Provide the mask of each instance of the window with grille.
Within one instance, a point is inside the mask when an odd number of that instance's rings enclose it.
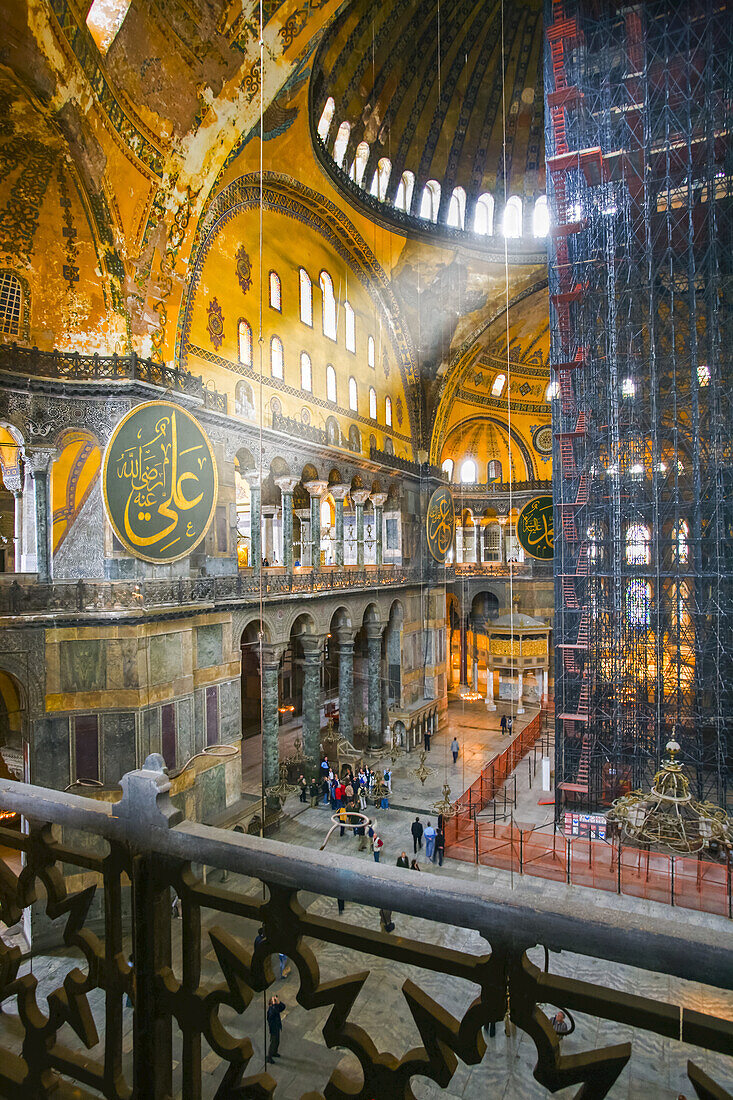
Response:
[[[22,312],[22,287],[19,279],[11,272],[0,272],[0,333],[8,335],[19,335]]]

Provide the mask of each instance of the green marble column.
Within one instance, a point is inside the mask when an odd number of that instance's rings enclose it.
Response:
[[[40,582],[46,583],[52,581],[52,563],[50,500],[50,469],[55,454],[53,450],[30,450],[26,450],[26,461],[29,467],[34,486],[36,546],[36,571]]]
[[[320,570],[321,519],[320,514],[321,500],[328,487],[328,482],[320,480],[314,480],[303,484],[310,497],[310,513],[312,568],[316,571]]]
[[[261,681],[263,716],[262,725],[262,746],[264,783],[266,788],[276,785],[279,780],[279,753],[278,678],[281,652],[279,648],[263,645],[261,663]]]
[[[344,564],[344,501],[349,489],[348,484],[331,486],[330,493],[333,498],[335,507],[335,565],[341,568]]]
[[[355,515],[357,547],[357,567],[364,568],[364,505],[369,495],[368,490],[361,489],[351,491],[351,498],[354,505]]]
[[[337,632],[337,639],[339,662],[339,735],[353,742],[354,682],[354,630]]]
[[[381,567],[383,563],[383,508],[387,498],[387,493],[381,492],[375,492],[370,496],[374,509],[375,537],[375,562],[377,567]]]
[[[304,656],[304,674],[302,704],[303,718],[303,750],[312,769],[317,769],[319,763],[320,747],[320,709],[319,705],[320,687],[320,675],[323,640],[320,636],[308,635],[300,635]]]
[[[259,470],[249,470],[242,474],[243,479],[247,481],[250,491],[250,566],[256,571],[261,570],[262,554],[261,511],[261,495],[260,474]]]
[[[367,678],[368,696],[367,717],[369,733],[369,747],[379,747],[382,741],[381,726],[381,645],[382,625],[378,623],[368,623],[365,628],[367,639]]]
[[[283,562],[288,573],[292,573],[294,560],[293,553],[293,491],[298,482],[298,478],[282,477],[275,480],[281,491],[282,499]]]

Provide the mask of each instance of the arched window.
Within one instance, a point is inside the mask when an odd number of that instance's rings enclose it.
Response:
[[[352,377],[349,378],[349,408],[353,411],[358,411],[358,393],[356,380]]]
[[[460,470],[460,481],[464,484],[475,484],[477,481],[477,469],[476,462],[471,459],[466,459],[462,464]]]
[[[355,313],[347,299],[344,303],[345,333],[345,340],[346,350],[355,353],[356,349],[355,332]]]
[[[549,402],[554,399],[560,396],[560,389],[558,380],[553,380],[547,385],[545,393],[545,401]]]
[[[548,235],[550,226],[548,205],[546,196],[543,195],[538,197],[535,203],[533,215],[533,235],[537,238],[543,238]]]
[[[348,121],[343,121],[339,127],[333,149],[333,156],[334,160],[339,167],[342,167],[344,158],[349,140],[351,127]]]
[[[318,126],[318,134],[322,141],[325,142],[329,132],[335,109],[335,103],[333,97],[328,97],[324,106]]]
[[[647,526],[640,524],[631,524],[627,529],[625,538],[626,544],[626,561],[631,564],[650,564],[650,532]]]
[[[336,404],[337,396],[336,373],[334,367],[330,364],[328,364],[326,370],[326,392],[327,400]]]
[[[373,336],[369,335],[367,343],[367,356],[368,366],[373,369],[375,368],[375,342]]]
[[[441,469],[448,475],[448,481],[452,480],[454,464],[453,460],[449,458],[443,461]]]
[[[335,341],[337,337],[336,328],[336,304],[332,279],[326,271],[321,271],[319,282],[322,294],[322,310],[323,332],[325,336]]]
[[[369,417],[375,421],[377,418],[377,397],[376,390],[372,387],[369,388]]]
[[[16,275],[8,271],[1,271],[0,276],[0,333],[7,335],[20,335],[22,308],[22,284]]]
[[[441,191],[440,184],[435,180],[430,180],[425,185],[422,195],[420,209],[420,217],[433,222],[437,221],[440,202]]]
[[[675,554],[678,562],[685,563],[688,561],[689,553],[689,524],[684,520],[679,520],[675,526],[674,533]]]
[[[321,502],[320,511],[320,521],[322,534],[328,531],[331,525],[331,506],[327,498]]]
[[[278,336],[274,335],[271,339],[271,374],[273,378],[283,379],[284,367],[284,354],[282,342]]]
[[[255,412],[254,405],[254,397],[252,387],[248,382],[242,380],[237,383],[235,391],[235,411],[237,415],[247,418],[252,418]]]
[[[311,327],[313,323],[313,301],[312,284],[309,276],[307,272],[304,268],[300,268],[299,272],[300,286],[300,318],[303,323]]]
[[[627,583],[626,594],[626,610],[629,623],[636,626],[648,626],[650,622],[651,585],[640,580],[632,580]]]
[[[465,228],[465,217],[466,195],[465,191],[461,186],[454,188],[450,201],[447,222],[448,226],[461,229]]]
[[[500,461],[496,460],[491,460],[488,464],[487,470],[488,480],[490,482],[499,481],[497,482],[502,482],[502,465]]]
[[[415,180],[414,174],[410,171],[406,170],[402,174],[395,198],[395,208],[407,212],[410,210]]]
[[[389,396],[385,397],[385,422],[386,426],[392,426],[392,405],[391,400]]]
[[[491,395],[497,397],[502,395],[506,382],[506,375],[503,373],[499,373],[494,380],[491,390]]]
[[[349,174],[351,179],[361,187],[363,184],[363,179],[369,156],[370,148],[368,142],[361,142],[357,147],[355,155]]]
[[[275,271],[270,271],[269,278],[269,299],[270,307],[280,312],[282,311],[281,282],[279,276]]]
[[[493,196],[489,193],[485,193],[480,195],[477,201],[474,213],[474,232],[481,235],[491,235],[493,231],[494,201]]]
[[[370,193],[381,201],[385,201],[392,166],[391,161],[387,158],[381,158],[378,163],[378,167],[373,176]]]
[[[308,392],[312,392],[312,367],[309,355],[303,350],[300,357],[301,381],[301,389]]]
[[[507,202],[504,212],[503,223],[503,231],[506,238],[518,238],[522,236],[522,200],[517,196],[511,196]]]
[[[250,367],[253,365],[253,341],[251,325],[244,319],[240,319],[238,323],[238,352],[239,362],[243,365]]]

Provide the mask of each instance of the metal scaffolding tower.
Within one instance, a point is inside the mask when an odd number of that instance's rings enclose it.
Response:
[[[609,0],[546,0],[546,149],[551,220],[550,289],[553,379],[555,539],[556,753],[557,811],[563,801],[582,810],[602,807],[630,789],[649,786],[669,737],[679,740],[695,797],[725,804],[730,785],[733,720],[733,454],[731,412],[731,314],[733,251],[733,24],[726,0],[649,0],[631,5]]]

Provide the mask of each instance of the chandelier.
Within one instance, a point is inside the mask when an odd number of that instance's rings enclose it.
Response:
[[[411,772],[411,774],[420,780],[422,785],[424,786],[426,780],[432,773],[432,769],[426,766],[425,761],[428,753],[424,750],[420,752],[419,758],[420,762],[419,767]]]
[[[690,793],[689,781],[676,757],[680,750],[679,744],[673,739],[665,745],[669,755],[655,776],[650,793],[637,791],[616,800],[607,816],[608,820],[618,822],[625,836],[638,843],[668,850],[675,854],[694,854],[715,843],[729,848],[733,847],[733,824],[723,809],[708,801],[695,801]]]
[[[450,786],[446,781],[442,788],[442,799],[433,804],[433,809],[435,813],[441,815],[445,818],[452,818],[458,811],[458,806],[450,800]]]

